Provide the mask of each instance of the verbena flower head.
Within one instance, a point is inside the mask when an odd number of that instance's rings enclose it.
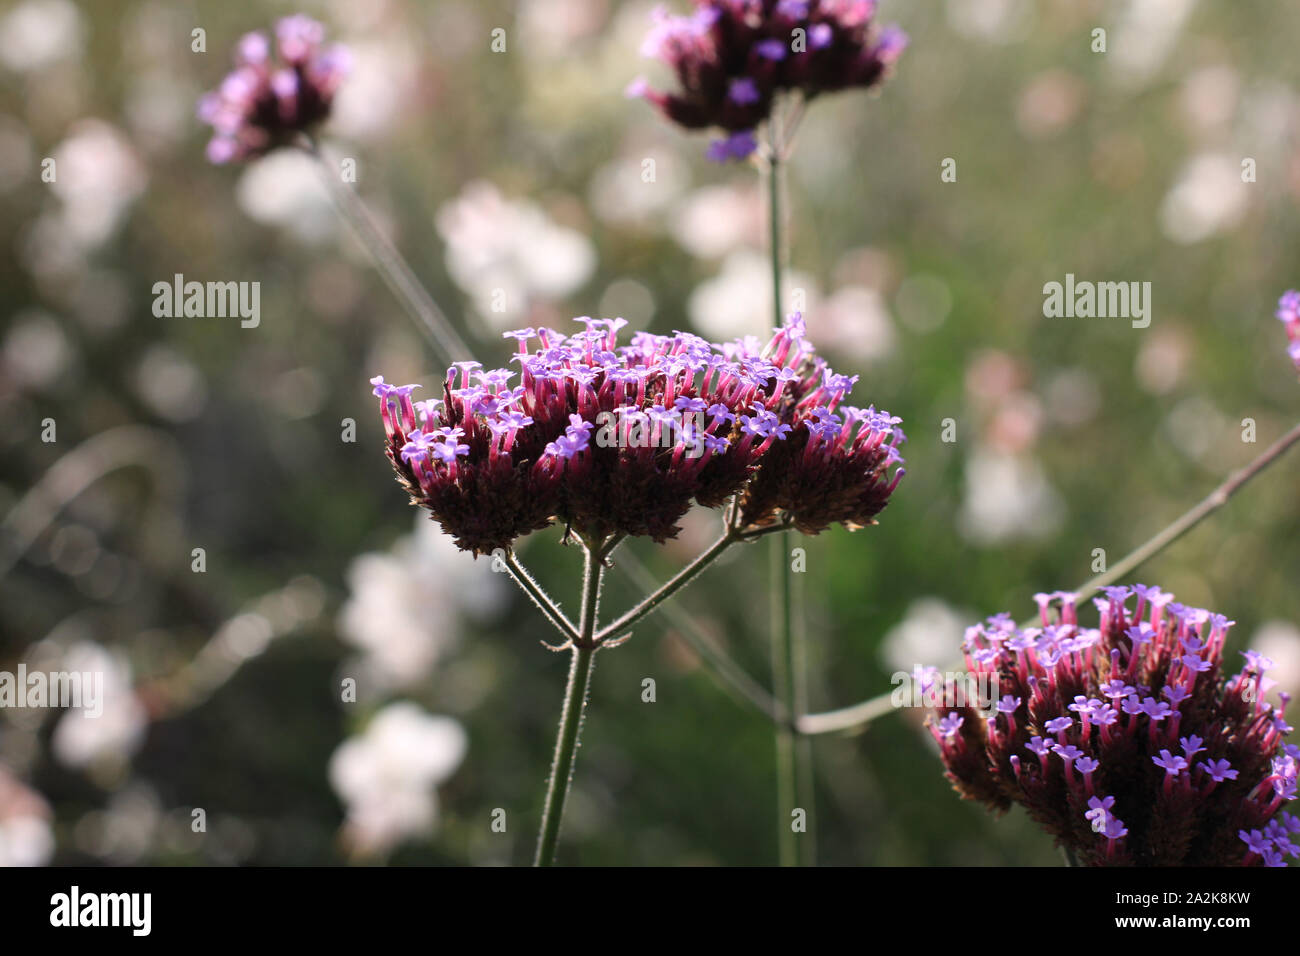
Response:
[[[235,69],[226,76],[218,88],[199,99],[198,118],[213,127],[214,135],[207,147],[208,160],[218,164],[251,159],[292,141],[296,134],[309,130],[328,116],[336,90],[351,68],[351,58],[345,46],[324,47],[324,26],[300,13],[277,21],[274,45],[264,33],[254,32],[241,37],[235,49]]]
[[[867,88],[880,84],[905,47],[908,39],[898,28],[875,29],[875,0],[696,0],[694,13],[674,16],[661,6],[654,11],[654,26],[641,47],[643,55],[663,61],[676,73],[681,90],[673,94],[652,90],[642,78],[629,85],[628,95],[647,99],[669,119],[687,129],[718,127],[733,135],[712,145],[709,154],[712,159],[744,158],[757,146],[752,131],[771,114],[774,98],[781,92],[800,92],[807,100],[823,93],[856,87]]]
[[[485,554],[558,519],[580,534],[598,538],[617,533],[667,540],[692,502],[718,508],[738,494],[741,520],[750,528],[786,521],[811,535],[838,521],[854,528],[874,522],[903,474],[896,446],[905,438],[894,416],[842,405],[856,379],[834,374],[805,339],[802,318],[796,313],[763,348],[753,339],[720,346],[683,331],[670,336],[637,333],[626,347],[616,343],[623,319],[577,319],[585,328],[570,336],[545,328],[505,333],[519,342],[513,369],[484,370],[475,362],[456,363],[446,374],[441,398],[417,402],[413,385],[397,387],[372,378],[386,429],[388,456],[414,503],[425,506],[462,549]]]
[[[1279,709],[1263,701],[1273,682],[1262,676],[1272,662],[1249,650],[1243,668],[1232,674],[1221,657],[1232,622],[1220,615],[1178,604],[1158,587],[1106,587],[1098,600],[1099,627],[1085,627],[1077,620],[1073,593],[1037,594],[1042,627],[1019,629],[1004,614],[968,630],[964,645],[968,670],[990,681],[994,695],[1021,701],[1013,710],[999,706],[991,721],[973,707],[944,708],[928,721],[950,778],[960,793],[1001,813],[1015,803],[1087,865],[1279,865],[1298,852],[1290,839],[1300,822],[1280,809],[1296,795],[1297,747],[1284,743],[1286,694]],[[963,718],[954,733],[952,716]]]
[[[1288,290],[1279,300],[1277,310],[1275,314],[1276,318],[1284,323],[1288,340],[1288,353],[1298,371],[1300,368],[1300,292],[1293,290]]]

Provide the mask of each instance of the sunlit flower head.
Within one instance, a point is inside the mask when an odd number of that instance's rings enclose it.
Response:
[[[1076,614],[1074,593],[1036,594],[1041,626],[1020,629],[1004,614],[969,629],[963,642],[967,666],[1006,706],[941,707],[928,721],[950,779],[962,795],[1001,813],[1016,803],[1085,865],[1280,865],[1299,849],[1290,842],[1296,819],[1280,810],[1296,795],[1297,748],[1282,739],[1291,730],[1284,717],[1288,694],[1277,708],[1263,700],[1272,684],[1263,674],[1273,663],[1252,650],[1243,653],[1244,665],[1234,674],[1223,659],[1225,641],[1233,622],[1218,614],[1180,604],[1156,586],[1106,587],[1094,602],[1100,618],[1097,628],[1083,626]]]
[[[852,527],[873,523],[903,474],[897,445],[905,439],[895,416],[842,404],[857,378],[834,374],[805,339],[802,319],[796,313],[764,346],[754,339],[720,346],[683,331],[670,336],[637,333],[626,347],[616,344],[623,319],[577,319],[585,328],[570,336],[543,327],[505,333],[519,343],[513,369],[484,370],[477,362],[457,362],[444,377],[442,397],[419,401],[413,385],[394,386],[373,378],[386,430],[388,455],[414,502],[427,508],[463,549],[485,554],[560,519],[575,532],[598,539],[615,533],[671,539],[692,502],[719,508],[737,494],[743,524],[757,528],[784,521],[812,534],[838,521]]]

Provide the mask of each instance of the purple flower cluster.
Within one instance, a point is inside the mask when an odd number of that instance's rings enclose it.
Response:
[[[880,84],[906,45],[907,38],[898,28],[874,29],[875,0],[696,0],[694,13],[676,17],[661,7],[654,12],[655,23],[641,50],[645,56],[663,61],[674,70],[681,88],[677,94],[652,90],[642,78],[628,87],[628,95],[647,99],[669,119],[690,130],[718,126],[732,135],[713,144],[708,154],[714,159],[745,158],[757,145],[752,131],[769,116],[777,93],[799,91],[807,100],[824,93],[855,87],[867,88]]]
[[[216,91],[205,94],[198,103],[198,118],[213,127],[214,135],[205,150],[210,161],[217,164],[252,159],[289,142],[295,136],[327,118],[337,89],[351,68],[350,54],[343,46],[323,47],[324,29],[320,23],[300,14],[280,19],[275,26],[277,62],[272,57],[272,45],[264,33],[252,32],[242,37],[236,46],[235,69],[226,76]]]
[[[857,379],[835,374],[806,341],[803,321],[797,313],[763,347],[755,338],[720,346],[683,331],[670,336],[637,333],[626,347],[616,344],[623,319],[577,319],[585,328],[570,337],[546,328],[505,333],[518,341],[517,370],[483,370],[477,362],[459,362],[447,371],[441,399],[413,401],[414,385],[394,386],[373,378],[386,430],[388,455],[414,502],[426,507],[462,549],[485,554],[558,519],[585,536],[648,535],[658,542],[673,536],[691,501],[717,508],[738,494],[739,521],[753,529],[785,520],[811,535],[838,521],[852,527],[870,524],[886,504],[903,473],[897,445],[905,439],[896,416],[842,404]]]
[[[1001,699],[991,720],[971,705],[928,721],[950,779],[961,794],[1001,813],[1015,803],[1087,865],[1280,865],[1300,851],[1289,838],[1300,829],[1298,818],[1278,810],[1296,796],[1298,747],[1284,743],[1286,694],[1277,709],[1263,700],[1273,683],[1262,675],[1273,663],[1250,650],[1239,673],[1224,675],[1222,653],[1232,622],[1218,614],[1180,604],[1158,587],[1106,587],[1094,603],[1100,615],[1098,628],[1080,626],[1071,593],[1038,594],[1041,627],[1018,628],[1006,613],[968,629],[963,645],[968,670],[988,679]]]
[[[1279,300],[1277,310],[1275,314],[1276,318],[1284,323],[1288,339],[1288,354],[1299,371],[1300,369],[1300,292],[1293,290],[1287,290]]]

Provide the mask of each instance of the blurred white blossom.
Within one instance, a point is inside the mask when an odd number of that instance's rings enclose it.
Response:
[[[671,232],[675,240],[691,255],[702,258],[719,258],[742,245],[758,248],[762,246],[764,234],[764,206],[756,186],[722,185],[695,189],[679,203],[672,217]]]
[[[438,804],[434,788],[452,775],[462,762],[467,748],[467,736],[459,723],[452,718],[429,715],[414,703],[403,701],[386,706],[373,717],[363,733],[344,741],[330,758],[329,773],[330,784],[348,808],[343,838],[353,851],[364,856],[384,854],[404,840],[431,832],[438,819]]]
[[[50,810],[46,802],[39,794],[11,775],[4,767],[0,765],[0,868],[44,865],[52,856],[55,844],[50,822]]]
[[[33,71],[57,62],[77,57],[82,52],[84,25],[76,5],[68,0],[27,0],[10,9],[0,20],[0,64],[15,72]]]
[[[688,301],[688,313],[696,330],[706,337],[719,342],[749,335],[765,335],[773,325],[770,266],[765,255],[750,249],[740,249],[727,256],[717,276],[702,283],[693,290]],[[788,270],[783,277],[786,302],[785,312],[796,311],[787,304],[801,294],[803,307],[800,311],[810,311],[816,304],[818,296],[812,277],[804,273]]]
[[[1196,0],[1128,0],[1114,29],[1110,31],[1108,51],[1104,61],[1124,85],[1140,86],[1152,79],[1173,51]]]
[[[467,184],[458,197],[439,208],[436,227],[446,243],[446,264],[453,279],[472,300],[481,316],[502,331],[523,318],[534,301],[550,302],[559,301],[585,284],[594,273],[597,261],[596,249],[586,235],[553,222],[541,207],[527,200],[508,200],[491,183],[477,181]]]
[[[130,667],[124,656],[93,642],[81,642],[71,646],[64,656],[62,666],[63,670],[102,675],[101,699],[102,713],[96,717],[88,716],[85,708],[68,709],[60,718],[52,738],[52,749],[56,758],[67,767],[82,768],[101,761],[125,762],[134,754],[142,742],[147,723],[147,712],[134,692]]]
[[[1016,538],[1038,538],[1048,536],[1058,528],[1064,516],[1060,496],[1047,479],[1039,463],[1033,457],[980,448],[966,462],[964,499],[959,517],[959,529],[968,540],[983,546],[998,544]]]
[[[880,653],[886,665],[894,670],[911,672],[914,667],[940,665],[950,660],[960,646],[967,626],[974,621],[973,615],[959,611],[938,597],[927,596],[916,599],[909,604],[903,619],[883,635]]]
[[[1203,153],[1192,158],[1184,168],[1178,180],[1165,197],[1160,212],[1163,231],[1172,240],[1186,244],[1198,242],[1230,229],[1240,221],[1246,210],[1250,185],[1242,181],[1240,159],[1226,154]]]
[[[286,228],[302,239],[309,241],[336,232],[336,215],[314,159],[298,150],[279,150],[249,164],[242,172],[235,188],[236,201],[245,214],[259,223]]]
[[[77,122],[66,137],[53,151],[55,177],[49,187],[62,204],[57,225],[76,246],[85,251],[108,240],[115,232],[125,211],[144,190],[147,182],[146,171],[132,143],[119,129],[100,120],[86,119]]]
[[[876,290],[860,286],[845,286],[837,290],[812,310],[808,324],[818,346],[836,351],[861,362],[877,361],[893,354],[897,344],[897,335],[891,318],[882,297]]]
[[[398,540],[389,552],[363,554],[354,560],[347,573],[351,594],[339,612],[339,629],[343,640],[364,654],[357,666],[361,684],[384,690],[403,688],[425,681],[444,653],[458,641],[462,618],[483,619],[505,604],[503,575],[492,572],[490,560],[474,560],[420,513],[413,535]]]

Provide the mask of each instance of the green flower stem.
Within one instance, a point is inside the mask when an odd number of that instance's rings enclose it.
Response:
[[[599,629],[594,638],[595,644],[604,644],[634,625],[654,611],[675,593],[693,580],[733,544],[750,541],[786,530],[786,525],[774,525],[767,527],[745,529],[729,526],[722,536],[681,571],[658,589],[610,624]]]
[[[776,536],[771,545],[772,640],[771,654],[774,690],[784,712],[797,719],[803,708],[805,682],[802,670],[803,652],[795,619],[803,617],[797,607],[790,559],[793,531]],[[806,745],[797,745],[794,733],[788,726],[778,726],[776,731],[779,855],[781,866],[795,866],[801,862],[801,842],[810,862],[813,841],[804,833],[802,842],[792,828],[792,810],[804,809],[805,822],[811,815],[811,771],[802,770],[800,765],[809,763],[810,752]],[[764,169],[768,188],[769,244],[774,325],[780,327],[783,319],[782,283],[784,254],[783,199],[785,149],[778,110],[774,110],[769,125],[769,142]]]
[[[506,551],[502,560],[506,569],[513,579],[562,635],[566,644],[579,638],[579,632],[520,562],[512,549]]]
[[[1076,588],[1076,605],[1090,598],[1096,590],[1128,575],[1137,568],[1166,549],[1227,503],[1243,487],[1300,442],[1300,422],[1250,462],[1234,473],[1197,504],[1169,525],[1125,556],[1108,571],[1098,575]],[[891,704],[891,694],[887,693],[858,704],[828,712],[797,717],[795,723],[800,734],[811,735],[854,731],[896,709]],[[1038,623],[1035,618],[1021,623],[1022,628]]]
[[[576,755],[597,645],[594,640],[601,580],[607,553],[606,542],[584,542],[585,550],[583,595],[578,637],[573,641],[570,671],[557,738],[554,760],[547,790],[535,860],[536,867],[553,865]]]
[[[596,643],[603,643],[629,628],[652,612],[661,604],[696,577],[710,565],[728,548],[741,538],[733,529],[728,529],[725,533],[681,571],[658,589],[612,623],[601,629],[595,639]]]

